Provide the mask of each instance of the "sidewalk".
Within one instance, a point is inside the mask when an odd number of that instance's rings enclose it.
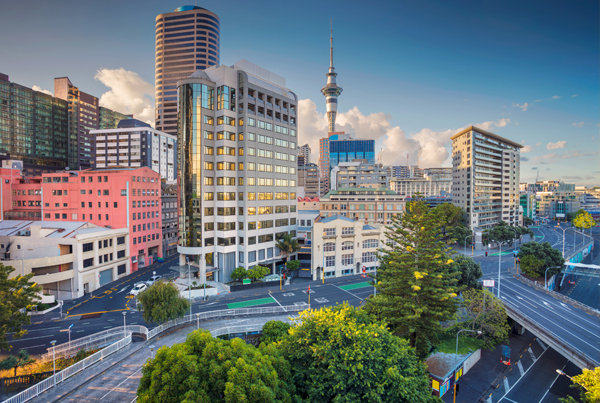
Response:
[[[503,379],[507,374],[517,370],[515,364],[523,354],[535,338],[534,335],[527,331],[523,335],[511,334],[509,340],[503,345],[508,345],[511,349],[511,366],[507,366],[500,362],[500,358],[502,355],[502,345],[498,345],[492,350],[482,350],[481,359],[471,368],[467,374],[460,378],[459,383],[459,393],[456,399],[456,403],[469,403],[484,402],[480,399],[486,398],[491,394],[495,395],[499,393],[504,394]],[[453,391],[448,391],[441,399],[446,403],[453,403]]]
[[[38,403],[75,401],[80,402],[105,401],[131,403],[135,398],[141,375],[142,366],[152,354],[151,347],[155,353],[161,346],[168,346],[185,341],[186,336],[197,328],[195,322],[183,328],[170,332],[146,342],[138,341],[108,357],[103,361],[92,366],[30,401]],[[200,327],[210,331],[229,326],[256,325],[262,325],[271,320],[287,320],[288,314],[275,316],[224,320],[200,323]]]

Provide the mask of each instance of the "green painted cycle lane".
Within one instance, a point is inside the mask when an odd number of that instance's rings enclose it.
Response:
[[[249,307],[268,304],[272,303],[276,303],[276,302],[273,298],[267,297],[269,298],[263,298],[254,300],[244,301],[227,304],[227,307],[230,309],[244,308]]]
[[[359,283],[351,284],[347,285],[339,286],[339,288],[346,291],[361,288],[368,287],[372,287],[372,285],[367,282],[361,282]]]

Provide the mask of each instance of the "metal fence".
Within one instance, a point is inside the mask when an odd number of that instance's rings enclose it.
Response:
[[[118,340],[122,339],[124,336],[124,332],[123,327],[118,327],[73,340],[69,342],[52,347],[47,349],[47,352],[40,357],[42,362],[52,361],[54,351],[54,359],[73,357],[79,350],[88,350],[100,348],[113,343]]]
[[[533,331],[536,335],[550,344],[553,344],[555,349],[562,348],[568,352],[571,356],[589,368],[600,366],[600,362],[596,360],[570,345],[567,341],[561,338],[540,324],[523,313],[514,306],[506,301],[502,301],[510,316],[517,322]]]
[[[22,403],[36,397],[45,391],[53,387],[97,362],[102,360],[106,357],[123,348],[131,343],[131,332],[129,332],[126,337],[88,357],[63,370],[18,394],[4,401],[4,403]]]
[[[169,329],[185,324],[216,319],[223,319],[228,317],[251,316],[282,314],[301,311],[307,309],[309,305],[294,305],[292,306],[264,307],[260,308],[245,308],[204,312],[185,316],[181,318],[167,322],[150,330],[144,326],[132,325],[126,327],[126,335],[123,339],[124,331],[123,327],[118,327],[101,332],[48,349],[48,353],[43,356],[49,356],[52,361],[52,349],[54,349],[54,358],[67,357],[84,348],[102,343],[106,343],[106,339],[113,337],[118,339],[107,347],[48,378],[28,389],[4,401],[3,403],[23,403],[35,397],[54,386],[106,357],[130,344],[132,339],[132,334],[142,334],[148,340]],[[211,332],[214,336],[235,333],[241,333],[260,330],[263,326],[242,326],[224,327]]]

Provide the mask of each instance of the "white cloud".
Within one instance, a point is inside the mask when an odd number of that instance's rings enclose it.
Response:
[[[41,92],[47,94],[51,96],[53,96],[53,93],[51,91],[43,89],[39,86],[35,85],[32,88],[33,90]]]
[[[560,99],[561,97],[557,95],[553,96],[548,100],[553,100]]]
[[[586,122],[581,121],[583,122],[575,123],[577,122],[573,123],[572,122],[572,126],[577,127],[583,127],[585,123]]]
[[[537,100],[533,101],[535,102],[541,102],[545,100],[543,99],[539,99]]]
[[[522,104],[522,105],[515,103],[513,103],[512,106],[515,107],[521,108],[522,112],[527,111],[527,110],[530,105],[527,103]]]
[[[546,147],[548,150],[552,150],[565,148],[565,147],[567,143],[566,141],[559,141],[555,143],[549,142]]]
[[[99,101],[100,105],[121,113],[128,114],[133,114],[135,118],[150,124],[153,128],[155,121],[153,93],[154,95],[154,85],[144,81],[137,73],[120,68],[118,69],[104,69],[98,70],[94,78],[111,89],[101,96]]]
[[[533,147],[530,145],[525,145],[520,151],[521,154],[528,153],[532,151],[533,151]]]
[[[570,97],[576,97],[580,94],[575,94]]]
[[[538,143],[537,142],[536,147],[538,147],[542,144],[540,143]]]
[[[492,121],[487,121],[482,123],[476,124],[474,125],[484,130],[489,130],[493,128],[494,127],[505,127],[509,122],[510,124],[510,119],[508,118],[503,118],[496,121],[498,122]]]

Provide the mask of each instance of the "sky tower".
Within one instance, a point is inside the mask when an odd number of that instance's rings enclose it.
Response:
[[[337,99],[343,90],[342,88],[337,85],[336,80],[337,73],[335,73],[333,65],[333,40],[332,29],[331,27],[330,36],[330,64],[329,71],[327,74],[327,86],[322,87],[321,91],[326,98],[326,106],[328,121],[328,132],[335,132],[335,124],[337,112]]]

